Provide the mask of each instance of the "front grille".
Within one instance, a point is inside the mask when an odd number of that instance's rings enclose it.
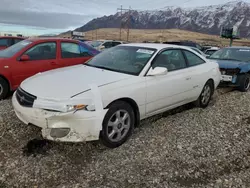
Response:
[[[38,97],[35,96],[30,94],[23,90],[19,87],[16,92],[16,96],[17,100],[19,103],[21,105],[25,107],[32,107],[35,99]]]
[[[235,69],[226,69],[220,68],[221,74],[224,75],[235,75],[239,73],[240,71],[241,70],[237,68]]]

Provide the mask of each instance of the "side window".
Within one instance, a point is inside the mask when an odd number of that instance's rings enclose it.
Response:
[[[182,53],[181,50],[166,50],[157,56],[152,66],[153,68],[158,67],[165,67],[169,70],[167,71],[172,71],[185,68],[186,67],[186,63],[185,58],[184,58]]]
[[[111,48],[112,46],[112,42],[106,42],[102,45],[106,48]]]
[[[14,44],[15,44],[23,40],[24,39],[14,39]]]
[[[120,42],[112,42],[112,45],[113,47],[121,44]]]
[[[185,50],[184,49],[184,53],[187,59],[189,66],[194,66],[199,65],[205,63],[205,61],[193,53],[189,51]]]
[[[85,45],[79,45],[80,47],[80,52],[82,57],[86,57],[91,56],[91,52],[90,54],[89,51],[86,47],[83,46]]]
[[[90,56],[87,49],[82,46],[75,43],[67,42],[62,42],[61,45],[61,54],[62,58],[76,58],[81,57]]]
[[[56,59],[56,43],[54,42],[47,42],[45,43],[41,43],[36,45],[32,47],[23,54],[30,56],[30,60],[41,60]]]
[[[8,46],[8,39],[6,38],[2,38],[4,39],[0,39],[0,46]]]

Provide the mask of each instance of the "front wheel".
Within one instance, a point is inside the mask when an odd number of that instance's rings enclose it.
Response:
[[[239,85],[238,89],[243,92],[247,92],[249,90],[250,86],[250,76],[248,75],[240,75],[239,78]]]
[[[7,96],[9,92],[9,86],[7,82],[2,78],[0,78],[0,100],[5,99]]]
[[[133,109],[128,103],[121,101],[117,101],[111,105],[103,121],[103,125],[102,130],[100,136],[101,140],[106,147],[113,148],[118,147],[124,143],[129,138],[132,133],[134,129],[135,119],[135,115]]]
[[[213,94],[213,92],[214,90],[212,81],[208,81],[205,85],[199,97],[195,103],[197,107],[206,108],[208,105],[210,101]]]

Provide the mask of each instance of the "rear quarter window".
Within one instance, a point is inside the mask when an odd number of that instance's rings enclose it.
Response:
[[[188,62],[189,67],[190,66],[194,66],[199,65],[205,63],[205,61],[201,58],[195,54],[189,51],[185,50],[183,50],[185,56]]]

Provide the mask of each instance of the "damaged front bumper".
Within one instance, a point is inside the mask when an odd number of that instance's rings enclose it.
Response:
[[[55,141],[70,142],[82,142],[87,141],[98,140],[100,132],[102,129],[102,122],[107,111],[107,110],[102,108],[102,106],[97,104],[95,111],[82,110],[71,112],[62,112],[46,110],[38,108],[23,107],[19,103],[16,98],[16,93],[14,93],[12,99],[12,103],[16,114],[19,119],[26,124],[32,124],[41,128],[42,128],[42,136],[46,139]]]

